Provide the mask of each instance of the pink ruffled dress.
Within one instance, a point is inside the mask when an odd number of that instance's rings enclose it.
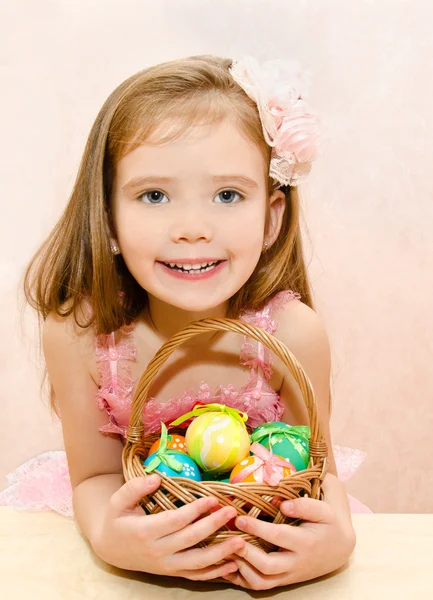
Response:
[[[251,431],[263,422],[279,421],[285,409],[278,394],[268,385],[272,374],[272,352],[260,343],[244,335],[240,358],[241,364],[250,368],[250,376],[246,384],[239,389],[232,385],[221,385],[213,391],[208,383],[202,382],[197,390],[187,389],[181,396],[172,398],[163,403],[153,398],[148,398],[143,411],[143,421],[146,433],[150,434],[159,431],[161,421],[167,424],[191,410],[197,402],[204,404],[218,402],[248,413],[248,427]],[[8,487],[0,493],[0,506],[9,506],[19,509],[33,510],[50,509],[66,516],[73,517],[72,492],[65,451],[54,451],[42,454],[29,461],[8,475]],[[134,387],[137,382],[132,379],[130,362],[136,359],[136,350],[131,335],[134,325],[122,328],[117,344],[114,333],[96,337],[96,354],[100,377],[100,383],[96,399],[99,408],[107,413],[108,423],[99,429],[102,434],[119,434],[124,442],[130,417]],[[243,313],[240,318],[257,326],[272,334],[276,331],[278,311],[289,301],[300,301],[300,295],[289,290],[285,290],[273,296],[261,311]],[[339,479],[344,481],[352,477],[366,456],[362,451],[345,447],[333,446]],[[370,509],[348,494],[351,512],[372,513]]]

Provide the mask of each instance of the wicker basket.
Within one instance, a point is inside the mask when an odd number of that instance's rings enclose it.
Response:
[[[227,331],[247,335],[263,344],[277,355],[288,368],[299,386],[309,414],[310,438],[310,462],[307,469],[295,473],[281,480],[277,488],[266,484],[244,483],[232,484],[214,481],[196,482],[185,478],[175,477],[168,477],[160,473],[161,485],[153,494],[142,498],[140,504],[148,514],[155,514],[163,511],[176,509],[175,503],[179,500],[186,504],[200,497],[217,496],[220,506],[234,506],[238,514],[255,517],[259,515],[276,524],[298,525],[300,521],[286,517],[269,501],[276,496],[286,499],[292,499],[302,496],[323,500],[324,496],[321,485],[326,473],[327,453],[327,446],[322,434],[314,393],[310,382],[299,363],[282,342],[262,329],[240,320],[221,318],[217,319],[205,319],[194,322],[173,336],[163,344],[148,365],[139,381],[133,399],[131,416],[122,457],[125,480],[146,475],[143,464],[150,447],[161,435],[155,434],[145,437],[142,416],[143,409],[151,385],[160,368],[178,346],[197,335],[213,331]],[[275,550],[275,546],[257,537],[224,526],[197,545],[203,547],[220,542],[230,537],[240,535],[247,541],[267,552]],[[171,429],[170,433],[176,432],[185,433],[184,429]]]

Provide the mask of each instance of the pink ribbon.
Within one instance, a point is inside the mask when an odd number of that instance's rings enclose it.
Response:
[[[256,442],[251,445],[250,451],[255,455],[253,463],[240,471],[235,477],[231,479],[231,484],[239,483],[251,474],[261,467],[263,467],[263,482],[274,487],[278,485],[283,476],[283,467],[290,468],[294,473],[296,470],[292,463],[274,454],[262,445]]]

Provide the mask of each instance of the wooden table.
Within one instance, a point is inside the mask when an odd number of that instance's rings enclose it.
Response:
[[[410,514],[406,515],[352,515],[357,534],[357,546],[347,565],[334,574],[301,584],[264,592],[253,592],[219,583],[194,582],[182,579],[158,577],[114,568],[99,560],[79,533],[75,524],[72,520],[50,512],[19,512],[9,508],[0,508],[0,599],[6,600],[172,600],[198,599],[198,594],[206,593],[206,600],[215,600],[223,590],[225,600],[278,597],[293,600],[338,600],[342,599],[357,600],[433,598],[433,515]]]

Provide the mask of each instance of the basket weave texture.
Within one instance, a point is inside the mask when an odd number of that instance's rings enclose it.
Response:
[[[307,469],[296,472],[280,481],[277,487],[272,487],[265,483],[261,484],[245,482],[234,484],[215,481],[195,481],[179,477],[168,477],[160,472],[161,485],[154,493],[141,499],[140,504],[148,514],[154,514],[167,510],[177,510],[175,503],[189,503],[201,497],[214,496],[218,498],[220,507],[235,506],[238,515],[264,518],[268,521],[277,524],[299,525],[300,520],[287,518],[271,501],[275,496],[288,501],[302,496],[320,500],[324,499],[322,483],[326,474],[327,456],[327,445],[323,437],[317,406],[312,386],[302,367],[284,344],[269,333],[254,325],[236,319],[220,318],[195,321],[174,335],[163,344],[149,363],[138,382],[133,399],[131,415],[122,457],[124,477],[126,481],[135,477],[147,476],[143,463],[151,446],[161,436],[157,433],[145,437],[142,417],[143,409],[151,385],[159,370],[175,349],[194,336],[213,331],[226,331],[247,335],[263,344],[278,356],[291,373],[300,389],[308,411],[311,436],[309,445],[310,461]],[[267,552],[274,551],[277,547],[260,538],[224,526],[197,545],[203,547],[223,541],[233,536],[241,536],[247,541]],[[168,433],[185,433],[185,429],[171,428]]]

